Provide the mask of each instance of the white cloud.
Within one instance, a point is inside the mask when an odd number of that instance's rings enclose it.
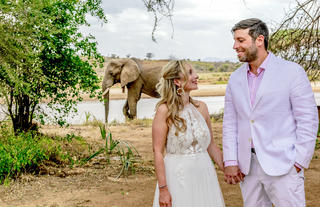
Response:
[[[207,57],[215,57],[223,59],[235,59],[235,54],[232,49],[233,39],[230,30],[234,24],[242,19],[254,17],[260,18],[268,24],[270,29],[275,22],[279,23],[284,16],[285,11],[294,5],[294,0],[270,0],[266,1],[248,0],[175,0],[175,4],[173,20],[174,28],[173,39],[171,39],[172,29],[170,21],[164,18],[159,23],[156,33],[157,43],[155,43],[150,39],[154,21],[152,13],[148,13],[141,0],[120,0],[103,1],[103,6],[109,22],[103,26],[96,20],[90,17],[89,21],[93,24],[91,28],[82,28],[83,33],[90,33],[96,36],[99,51],[104,55],[109,55],[114,52],[124,58],[127,54],[141,58],[144,58],[146,53],[150,52],[154,53],[156,59],[168,58],[169,55],[173,55],[179,58],[203,59]]]

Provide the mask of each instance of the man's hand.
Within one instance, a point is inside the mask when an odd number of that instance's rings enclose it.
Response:
[[[229,184],[237,184],[239,182],[244,180],[245,175],[242,173],[241,172],[238,166],[227,166],[226,168],[225,166],[224,175],[225,175],[224,178],[225,182],[227,182]]]

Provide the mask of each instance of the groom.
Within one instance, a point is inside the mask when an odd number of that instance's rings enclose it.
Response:
[[[223,126],[223,148],[225,168],[225,181],[230,184],[235,184],[241,181],[240,185],[245,207],[269,207],[273,204],[277,207],[300,207],[305,206],[304,177],[304,168],[308,168],[313,155],[318,124],[318,117],[316,105],[310,83],[303,68],[297,64],[279,58],[267,51],[268,45],[268,29],[265,23],[258,19],[253,18],[240,21],[231,29],[234,36],[234,44],[233,49],[237,52],[239,61],[246,62],[231,75],[226,91]]]

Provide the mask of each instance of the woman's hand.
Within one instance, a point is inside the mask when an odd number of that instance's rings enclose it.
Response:
[[[170,193],[167,187],[159,189],[160,193],[159,197],[159,201],[160,207],[172,207],[172,201]]]

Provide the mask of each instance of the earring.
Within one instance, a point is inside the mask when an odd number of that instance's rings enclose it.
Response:
[[[181,87],[179,87],[176,92],[177,92],[177,95],[180,96],[184,94],[184,89]]]

